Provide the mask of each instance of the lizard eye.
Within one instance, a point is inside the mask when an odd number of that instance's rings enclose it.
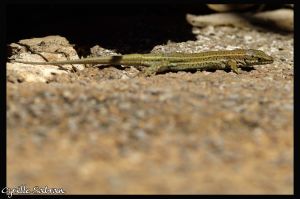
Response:
[[[257,60],[259,61],[263,61],[262,58],[258,58]]]

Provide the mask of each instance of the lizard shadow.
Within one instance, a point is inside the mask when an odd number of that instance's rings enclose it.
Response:
[[[245,66],[241,68],[239,68],[243,71],[249,72],[255,70],[257,70],[252,66]]]
[[[98,68],[100,70],[107,68],[113,67],[119,70],[125,70],[126,67],[124,67],[121,65],[107,64],[95,64],[97,65],[93,65],[93,67]]]
[[[100,70],[107,68],[113,67],[119,70],[124,70],[128,67],[125,67],[119,64],[98,64],[91,66],[94,67]],[[196,73],[198,71],[216,72],[219,69],[209,69],[203,70],[191,69],[188,69],[184,70],[180,70],[185,72]],[[255,70],[257,70],[252,66],[248,66],[240,68],[240,70],[248,72]],[[180,71],[168,70],[166,71],[157,72],[156,74],[165,74],[171,72],[176,73]],[[233,71],[230,69],[222,69],[227,73],[229,73]],[[138,70],[142,71],[139,67]]]
[[[219,69],[211,69],[201,70],[197,69],[199,70],[195,69],[187,69],[185,70],[180,70],[183,71],[193,73],[197,73],[195,72],[200,71],[204,72],[203,71],[211,72],[215,72]],[[241,68],[238,68],[243,71],[250,72],[254,70],[257,70],[252,66],[245,66]],[[178,72],[180,71],[167,70],[169,71],[157,72],[157,74],[165,74],[171,72]],[[223,71],[225,71],[227,73],[229,73],[233,71],[230,69],[223,69]]]

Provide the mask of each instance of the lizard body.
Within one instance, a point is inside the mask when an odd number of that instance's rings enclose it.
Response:
[[[14,62],[36,65],[51,65],[74,64],[103,64],[122,65],[145,66],[144,71],[146,75],[152,75],[158,72],[189,70],[194,69],[198,70],[217,69],[230,69],[237,73],[238,73],[238,68],[247,67],[255,65],[269,64],[273,62],[273,58],[264,53],[263,51],[251,49],[237,49],[235,50],[209,51],[198,53],[167,53],[133,54],[87,58],[63,61],[43,62],[34,62],[16,61]]]

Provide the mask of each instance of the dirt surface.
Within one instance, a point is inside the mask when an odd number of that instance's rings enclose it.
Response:
[[[261,49],[276,59],[273,64],[258,66],[249,71],[243,71],[239,74],[226,71],[171,72],[150,77],[139,76],[139,71],[131,67],[90,67],[74,72],[53,75],[45,83],[20,80],[18,74],[8,71],[7,84],[7,169],[7,182],[9,187],[16,187],[24,183],[30,188],[36,186],[61,187],[69,194],[85,194],[164,193],[189,193],[212,194],[246,193],[263,194],[293,194],[293,188],[293,66],[293,34],[283,34],[230,27],[217,27],[209,26],[201,29],[196,27],[192,30],[197,36],[197,40],[180,43],[171,43],[153,48],[153,52],[198,52],[208,50],[243,48]]]

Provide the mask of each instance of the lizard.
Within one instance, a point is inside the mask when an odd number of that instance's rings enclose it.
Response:
[[[73,60],[44,62],[29,62],[17,60],[13,61],[19,63],[35,65],[52,65],[75,64],[102,64],[121,65],[144,66],[143,71],[147,77],[159,73],[169,71],[201,70],[207,70],[211,69],[216,70],[221,69],[219,70],[229,69],[238,74],[239,72],[239,68],[248,67],[255,65],[269,64],[273,62],[273,58],[260,50],[250,49],[236,49],[234,50],[229,50],[211,51],[196,53],[160,53],[138,54],[131,54],[107,56],[89,58],[85,58]]]

